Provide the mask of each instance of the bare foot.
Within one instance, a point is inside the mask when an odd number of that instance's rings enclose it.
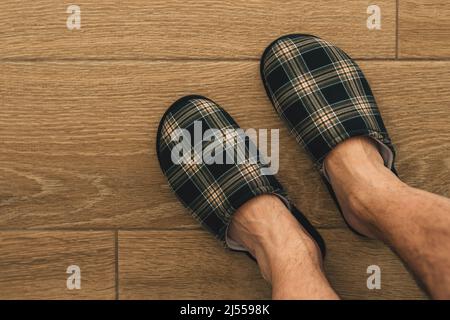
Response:
[[[396,177],[390,170],[386,168],[372,140],[363,137],[349,139],[336,147],[325,160],[325,167],[346,220],[356,230],[368,236],[381,240],[392,248],[396,252],[427,290],[433,298],[442,299],[450,299],[450,277],[448,271],[450,267],[450,200],[441,196],[407,186]]]
[[[252,255],[256,258],[262,274],[265,279],[272,284],[274,299],[334,299],[338,297],[331,288],[323,273],[322,266],[322,260],[320,250],[316,243],[302,227],[278,197],[273,195],[262,195],[252,199],[243,205],[234,216],[227,235],[248,249]]]
[[[290,253],[296,256],[304,254],[307,255],[319,265],[321,265],[321,255],[318,247],[313,239],[305,232],[301,226],[278,197],[274,195],[261,195],[250,200],[241,207],[235,215],[228,234],[231,238],[245,246],[257,260],[260,266],[263,277],[271,283],[272,278],[270,262],[284,260]],[[282,255],[279,257],[274,257],[278,255]],[[282,251],[278,250],[283,247]]]
[[[394,194],[407,186],[398,179],[389,169],[384,166],[383,160],[373,140],[367,137],[353,137],[341,143],[329,154],[325,160],[324,165],[334,191],[336,195],[344,216],[348,224],[360,233],[372,238],[378,238],[381,236],[379,231],[376,227],[376,215],[372,215],[373,208],[378,208],[380,204],[388,204],[388,199]]]

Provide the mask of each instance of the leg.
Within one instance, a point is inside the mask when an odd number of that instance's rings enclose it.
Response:
[[[332,185],[347,221],[353,227],[362,233],[374,238],[381,240],[391,247],[405,262],[429,292],[433,298],[450,298],[450,200],[443,197],[410,187],[402,182],[389,170],[383,165],[383,161],[374,144],[369,138],[355,137],[340,144],[328,155],[325,161],[325,166],[330,178]]]
[[[272,284],[272,295],[274,299],[338,299],[337,295],[330,286],[323,272],[320,251],[316,244],[302,228],[278,197],[271,195],[261,195],[247,202],[236,212],[229,230],[229,236],[246,247],[257,260],[263,277]]]

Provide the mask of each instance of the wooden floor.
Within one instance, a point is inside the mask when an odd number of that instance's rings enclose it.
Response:
[[[382,30],[368,30],[366,26],[368,0],[339,1],[311,0],[290,1],[286,6],[275,0],[244,1],[202,0],[190,1],[130,0],[118,5],[118,1],[73,0],[81,8],[82,30],[66,30],[67,3],[54,0],[19,1],[2,0],[0,8],[0,298],[99,299],[212,298],[270,298],[270,289],[260,276],[256,264],[244,255],[225,251],[210,235],[203,231],[175,199],[158,167],[155,151],[156,127],[165,109],[178,97],[192,92],[208,96],[227,109],[242,127],[281,128],[281,167],[279,177],[295,201],[324,235],[329,249],[325,269],[333,286],[343,298],[368,299],[419,299],[426,298],[402,264],[391,251],[379,242],[358,238],[346,228],[310,161],[281,123],[272,108],[259,79],[258,59],[267,44],[280,35],[295,32],[316,34],[340,46],[357,59],[370,81],[392,137],[398,148],[398,168],[402,179],[412,185],[445,196],[450,193],[450,4],[436,0],[378,0],[382,16]],[[368,265],[379,265],[382,272],[382,290],[367,290]],[[68,290],[66,268],[75,264],[81,269],[81,290]]]

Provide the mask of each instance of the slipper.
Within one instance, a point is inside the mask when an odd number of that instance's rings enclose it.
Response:
[[[196,95],[190,95],[177,100],[164,114],[159,125],[156,142],[157,154],[161,169],[168,180],[169,185],[182,203],[202,225],[229,249],[243,251],[248,251],[228,236],[227,231],[235,212],[246,202],[259,195],[266,194],[272,194],[278,196],[296,218],[301,225],[315,241],[324,256],[325,252],[325,244],[319,233],[306,218],[291,202],[288,198],[285,191],[274,175],[263,175],[261,170],[264,166],[259,159],[252,161],[227,161],[228,151],[237,147],[236,130],[240,128],[230,115],[214,102],[204,97]],[[222,153],[218,152],[214,156],[222,161],[208,162],[201,156],[217,139],[223,133],[225,138],[219,144],[226,147]],[[245,154],[250,154],[250,150],[257,150],[251,139],[245,137]],[[213,130],[215,138],[198,140],[193,136],[197,135],[204,137],[205,133],[210,132]]]
[[[261,77],[268,95],[276,111],[286,124],[298,143],[306,149],[322,176],[341,213],[341,209],[329,181],[323,162],[327,155],[340,143],[354,136],[366,136],[372,138],[375,142],[386,166],[397,174],[394,166],[395,150],[382,119],[377,105],[367,80],[358,65],[343,51],[337,47],[313,35],[297,34],[284,36],[272,42],[266,49],[262,56],[260,67]],[[355,233],[360,234],[346,223]]]

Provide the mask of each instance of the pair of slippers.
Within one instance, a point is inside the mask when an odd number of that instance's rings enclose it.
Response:
[[[375,141],[387,167],[395,173],[394,162],[395,152],[369,85],[359,66],[342,50],[326,41],[312,35],[294,34],[281,37],[268,46],[261,59],[261,76],[267,93],[276,111],[286,124],[298,142],[310,155],[339,207],[323,165],[325,157],[341,142],[355,136],[367,136]],[[263,175],[261,169],[265,166],[260,160],[234,164],[228,162],[207,164],[200,161],[173,161],[173,148],[183,144],[192,156],[211,142],[200,141],[193,145],[188,140],[196,134],[204,134],[209,128],[228,133],[232,129],[239,129],[238,125],[228,113],[209,98],[193,95],[178,99],[163,115],[157,133],[157,154],[161,168],[174,192],[200,223],[228,248],[241,251],[245,249],[227,236],[227,231],[235,212],[247,201],[259,195],[270,194],[278,196],[318,245],[324,257],[326,249],[324,241],[318,232],[290,200],[286,192],[274,175]],[[255,148],[252,140],[246,140],[244,153]],[[226,140],[233,147],[234,136]],[[177,132],[187,132],[182,140]]]

